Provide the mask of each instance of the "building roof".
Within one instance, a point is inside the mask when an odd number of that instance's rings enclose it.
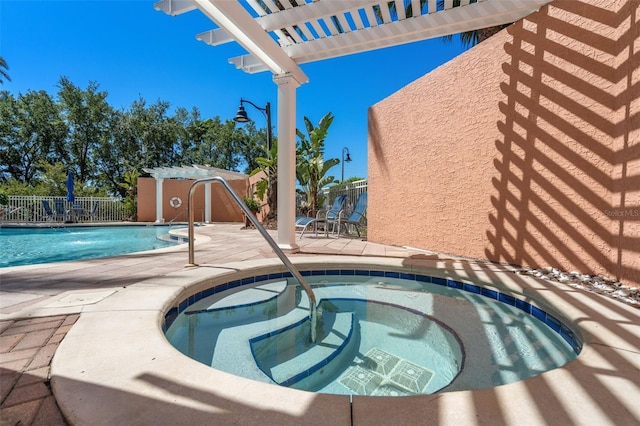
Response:
[[[191,166],[157,167],[158,168],[144,168],[143,170],[156,179],[161,178],[168,179],[172,178],[179,179],[196,179],[206,177],[220,176],[221,177],[228,181],[235,180],[245,180],[249,178],[248,175],[241,173],[204,165],[193,165]]]

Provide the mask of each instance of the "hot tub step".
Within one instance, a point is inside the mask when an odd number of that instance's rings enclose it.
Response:
[[[341,354],[349,351],[350,343],[357,340],[357,322],[353,313],[337,313],[325,312],[318,323],[318,340],[314,345],[309,341],[310,329],[310,321],[307,317],[302,321],[292,325],[252,339],[250,343],[255,360],[260,369],[277,383],[288,387],[305,380],[330,367],[333,362],[339,362]]]
[[[219,323],[224,320],[227,326],[265,320],[270,317],[283,316],[296,308],[296,286],[288,284],[287,280],[277,281],[247,289],[230,294],[226,292],[212,295],[193,304],[185,311],[185,315],[208,313],[215,317]]]

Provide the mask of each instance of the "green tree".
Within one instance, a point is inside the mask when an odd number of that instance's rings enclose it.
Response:
[[[126,197],[126,190],[120,185],[128,171],[135,170],[141,174],[144,168],[165,167],[187,164],[204,164],[231,170],[243,169],[247,172],[262,167],[257,160],[268,156],[265,149],[266,129],[256,129],[253,123],[239,129],[232,120],[223,121],[218,117],[203,120],[198,109],[177,108],[172,116],[169,110],[169,103],[159,100],[150,105],[141,96],[126,109],[116,110],[107,103],[107,92],[99,90],[98,83],[90,82],[85,89],[78,87],[66,77],[60,77],[57,96],[53,97],[43,91],[21,94],[15,97],[6,91],[0,91],[0,182],[10,182],[17,190],[24,191],[41,184],[40,180],[46,173],[43,165],[61,163],[65,169],[73,171],[78,183],[109,194]],[[272,200],[276,197],[274,185]]]
[[[7,72],[9,68],[9,67],[6,61],[3,57],[0,56],[0,84],[4,83],[3,82],[3,79],[8,81],[12,81]]]
[[[148,106],[144,99],[140,98],[133,102],[125,117],[126,125],[126,136],[131,146],[128,147],[130,164],[138,171],[145,167],[161,167],[170,166],[178,163],[181,157],[176,147],[179,136],[178,122],[168,115],[170,103],[159,100]]]
[[[41,170],[39,165],[49,161],[57,161],[68,162],[67,158],[54,155],[53,147],[63,144],[67,129],[61,117],[60,111],[54,100],[44,91],[30,91],[25,94],[20,94],[17,100],[7,92],[0,92],[0,165],[0,171],[5,179],[12,178],[30,185]]]
[[[107,126],[105,134],[99,145],[95,148],[94,157],[96,169],[98,173],[97,181],[109,188],[111,193],[126,197],[126,191],[120,184],[124,180],[127,172],[134,170],[140,173],[146,168],[162,167],[181,164],[183,156],[178,141],[183,132],[180,121],[168,115],[169,103],[160,101],[148,106],[144,99],[140,98],[133,102],[128,110],[115,111],[111,110],[106,120]]]
[[[320,196],[321,188],[333,182],[336,177],[326,175],[331,168],[340,163],[340,159],[335,158],[324,160],[324,144],[329,128],[332,123],[334,118],[330,112],[320,119],[318,126],[314,126],[308,118],[304,116],[304,122],[308,135],[308,139],[302,131],[297,128],[296,133],[299,138],[296,156],[296,176],[299,184],[303,189],[306,194],[307,204],[311,213],[314,214],[318,211],[321,201]]]
[[[29,196],[33,195],[44,196],[66,196],[67,192],[66,181],[68,171],[66,166],[60,162],[52,163],[41,162],[38,166],[39,172],[36,178],[29,184],[10,178],[0,184],[0,190],[11,195],[18,195]],[[74,194],[78,197],[85,196],[107,196],[106,191],[100,190],[93,185],[82,182],[76,179],[75,182]]]
[[[107,133],[106,137],[102,139],[94,151],[94,162],[96,169],[97,176],[94,182],[99,188],[103,188],[112,195],[116,195],[122,198],[126,197],[126,190],[119,184],[124,181],[125,173],[134,167],[130,159],[138,155],[135,151],[137,147],[133,141],[130,128],[130,117],[125,111],[112,111],[108,122]]]
[[[240,136],[240,132],[236,127],[235,123],[231,120],[222,121],[219,116],[205,121],[207,131],[206,131],[204,143],[197,147],[197,154],[200,160],[199,163],[228,170],[237,170],[241,159],[236,148],[239,144]]]
[[[177,108],[173,118],[177,129],[176,152],[178,158],[181,164],[198,164],[194,157],[194,153],[198,147],[204,142],[207,129],[201,117],[200,111],[195,107],[190,111],[182,107]]]
[[[267,136],[267,132],[266,128],[257,129],[254,122],[249,122],[239,129],[239,134],[236,136],[239,143],[236,147],[236,149],[246,165],[244,169],[244,173],[249,173],[258,167],[257,158],[267,156],[267,150],[266,146]]]
[[[107,137],[108,119],[111,114],[111,106],[106,102],[107,92],[98,90],[99,86],[94,82],[90,82],[86,90],[77,87],[66,77],[61,77],[58,85],[59,89],[58,94],[64,118],[69,130],[68,137],[63,150],[58,149],[59,155],[63,155],[61,151],[68,152],[70,156],[69,160],[72,164],[79,179],[83,181],[94,179],[96,173],[94,151],[99,144]]]
[[[58,162],[53,164],[45,163],[41,163],[40,167],[44,170],[38,182],[35,186],[41,194],[38,195],[66,196],[67,192],[66,182],[67,176],[67,170],[64,164]]]

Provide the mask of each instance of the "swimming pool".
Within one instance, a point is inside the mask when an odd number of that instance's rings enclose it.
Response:
[[[4,267],[87,259],[111,256],[156,249],[172,246],[183,241],[167,237],[170,226],[156,226],[128,225],[126,226],[112,226],[52,227],[48,228],[32,227],[0,227],[0,245],[2,252],[0,259],[0,267]]]
[[[232,281],[200,292],[179,303],[165,318],[165,334],[172,345],[186,355],[211,367],[253,380],[322,393],[354,395],[399,396],[488,388],[523,380],[562,366],[575,358],[581,349],[581,340],[562,321],[535,305],[511,295],[470,283],[429,276],[379,270],[360,270],[303,271],[319,299],[320,317],[317,345],[309,343],[308,299],[287,273],[254,276]]]

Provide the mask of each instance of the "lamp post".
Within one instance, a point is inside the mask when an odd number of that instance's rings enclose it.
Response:
[[[342,163],[341,161],[342,166],[341,185],[344,181],[344,163],[346,162],[350,162],[352,161],[349,151],[347,147],[344,147],[342,150]],[[346,159],[345,156],[345,152],[346,154]]]
[[[267,129],[267,159],[271,159],[272,132],[271,123],[271,110],[269,101],[263,109],[252,102],[241,98],[239,108],[234,119],[235,122],[244,123],[252,121],[247,115],[243,103],[248,103],[263,113],[266,117]],[[270,173],[268,167],[266,170],[266,175],[268,184],[267,191],[267,204],[270,210],[267,217],[270,215],[275,215],[277,211],[277,183],[275,173]]]
[[[271,110],[269,101],[263,109],[252,102],[241,98],[239,108],[234,119],[235,122],[244,123],[252,121],[248,116],[244,107],[242,103],[247,103],[251,105],[260,111],[265,115],[267,124],[267,157],[270,157],[270,153],[272,140],[271,117]]]

